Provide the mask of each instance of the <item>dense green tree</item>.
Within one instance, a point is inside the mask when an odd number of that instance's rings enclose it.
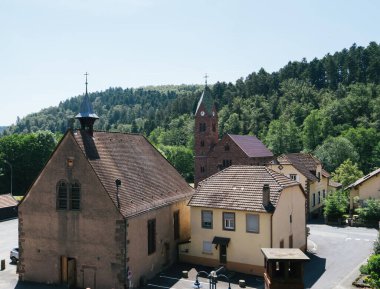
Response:
[[[344,188],[351,184],[364,175],[363,173],[358,167],[356,163],[354,164],[350,159],[346,159],[332,174],[332,178],[336,181],[342,184]]]
[[[315,155],[318,159],[322,161],[326,170],[331,172],[338,168],[340,164],[342,164],[345,160],[349,159],[353,162],[357,162],[359,160],[359,156],[354,147],[350,142],[350,141],[343,137],[339,136],[340,137],[330,137],[325,140],[322,145],[318,146],[315,151]]]
[[[377,225],[380,219],[380,200],[374,199],[367,199],[369,200],[365,200],[363,206],[355,210],[358,215],[359,219],[363,221],[364,223],[373,225]]]
[[[342,135],[350,141],[354,146],[360,157],[359,162],[359,167],[366,173],[370,172],[375,166],[373,156],[376,145],[380,142],[380,135],[375,128],[370,128],[358,127],[356,128],[351,128],[343,132]]]
[[[17,195],[21,195],[25,194],[27,190],[42,169],[48,159],[53,151],[61,135],[55,135],[50,132],[36,132],[38,133],[24,134],[14,134],[0,138],[0,163],[4,173],[0,178],[0,193],[6,193],[10,192],[10,167],[4,162],[6,161],[11,164],[13,171],[13,193]]]
[[[345,213],[346,213],[348,204],[348,198],[346,194],[344,192],[340,191],[336,191],[327,195],[326,199],[324,201],[324,215],[327,219],[331,221],[335,221],[340,218],[342,218]]]
[[[167,159],[181,174],[188,182],[193,182],[194,178],[194,163],[193,154],[192,150],[183,146],[167,146],[162,145],[158,146],[159,150]]]
[[[274,154],[277,155],[284,153],[300,152],[302,146],[301,141],[300,132],[294,121],[290,120],[286,120],[284,116],[278,120],[274,120],[270,123],[268,131],[264,141],[270,150],[271,149]]]

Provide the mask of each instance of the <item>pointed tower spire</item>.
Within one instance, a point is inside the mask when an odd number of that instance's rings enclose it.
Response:
[[[86,79],[86,83],[85,81],[86,88],[85,95],[80,107],[80,111],[76,116],[75,118],[79,120],[81,124],[81,130],[87,131],[92,137],[93,135],[93,125],[95,121],[99,118],[94,111],[91,103],[89,99],[87,87],[88,83],[87,78],[88,74],[87,72],[85,73]]]
[[[197,114],[200,107],[203,102],[205,113],[211,115],[213,111],[214,102],[211,93],[211,91],[207,84],[207,78],[209,78],[209,75],[206,73],[204,77],[205,79],[205,87],[200,99],[199,99],[197,107],[195,114]]]

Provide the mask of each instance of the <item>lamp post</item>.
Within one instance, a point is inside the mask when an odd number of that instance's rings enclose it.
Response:
[[[218,273],[224,269],[224,267],[223,266],[218,269],[213,271],[212,271],[209,273],[205,271],[199,271],[196,276],[196,280],[193,286],[194,289],[198,289],[202,287],[202,286],[199,281],[198,278],[200,275],[203,275],[209,279],[209,287],[210,289],[214,289],[218,288],[216,287],[218,280],[216,280],[220,277],[221,277],[227,280],[229,284],[228,289],[231,289],[229,276],[228,278],[225,274],[220,274]]]
[[[10,162],[6,160],[4,160],[4,163],[8,164],[10,168],[11,174],[11,189],[10,191],[12,197],[13,195],[13,170],[12,166]]]

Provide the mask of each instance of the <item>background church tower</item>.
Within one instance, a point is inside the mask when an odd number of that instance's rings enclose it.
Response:
[[[199,101],[197,107],[195,114],[194,139],[194,185],[197,186],[199,182],[207,177],[207,170],[208,172],[207,163],[208,155],[214,146],[218,141],[218,118],[217,113],[211,93],[210,89],[207,85],[207,74],[206,79],[205,88]]]

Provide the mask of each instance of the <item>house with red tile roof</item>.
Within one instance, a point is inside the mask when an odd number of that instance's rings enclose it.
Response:
[[[330,174],[322,168],[322,164],[316,157],[309,153],[291,153],[289,154],[284,154],[278,157],[268,166],[272,169],[300,183],[305,191],[307,198],[307,210],[309,217],[316,216],[320,216],[322,212],[323,201],[327,196],[328,193],[335,190],[340,185],[334,182],[330,184]]]
[[[300,184],[293,180],[264,166],[253,166],[233,165],[200,182],[188,205],[191,209],[191,241],[180,245],[179,253],[181,261],[216,267],[222,265],[231,270],[251,274],[260,275],[264,274],[264,258],[261,252],[261,248],[299,248],[305,251],[306,245],[306,219],[305,206],[306,196]]]
[[[187,203],[193,193],[192,189],[175,169],[149,142],[144,136],[135,134],[99,132],[93,130],[93,125],[98,117],[94,112],[88,96],[86,84],[86,93],[77,118],[80,122],[81,129],[67,131],[46,165],[19,206],[19,244],[20,256],[18,268],[20,280],[52,284],[65,284],[71,287],[106,289],[112,288],[117,289],[140,286],[140,281],[151,277],[177,260],[177,244],[190,238],[189,208]]]
[[[198,103],[195,115],[194,142],[194,182],[196,187],[199,182],[231,165],[264,165],[273,160],[273,154],[256,136],[250,135],[241,135],[225,134],[219,141],[218,128],[218,114],[211,95],[210,90],[206,84],[204,91]]]

